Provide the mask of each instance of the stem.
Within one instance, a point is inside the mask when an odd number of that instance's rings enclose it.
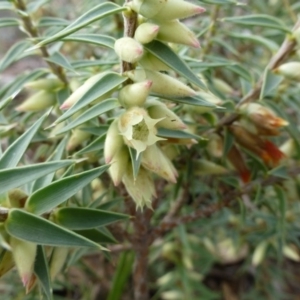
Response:
[[[33,22],[30,17],[26,12],[27,9],[25,4],[23,0],[15,0],[14,3],[15,7],[20,11],[22,11],[26,13],[21,15],[21,19],[23,23],[24,28],[29,36],[33,38],[38,38],[39,34],[37,29],[34,25]],[[64,72],[63,68],[51,62],[46,61],[46,62],[53,73],[66,85],[68,84],[68,81],[64,73]],[[47,58],[50,56],[46,47],[42,46],[40,49],[43,58]]]

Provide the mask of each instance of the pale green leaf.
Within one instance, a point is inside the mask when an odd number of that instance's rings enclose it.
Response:
[[[266,69],[264,73],[262,89],[261,88],[260,99],[259,97],[260,101],[262,99],[273,91],[277,88],[284,78],[284,77],[273,73],[271,70],[267,69]]]
[[[127,9],[125,7],[121,7],[113,3],[109,2],[105,2],[98,5],[82,15],[76,20],[68,26],[59,32],[48,38],[47,38],[36,45],[38,47],[48,44],[61,39],[67,36],[92,23],[112,14],[116,14]]]
[[[27,212],[23,210],[19,209],[10,209],[7,220],[5,222],[5,227],[8,233],[13,236],[17,238],[42,245],[56,246],[79,247],[93,247],[100,248],[104,251],[106,249],[90,240],[71,231],[61,227],[43,218]]]
[[[202,137],[185,131],[178,130],[174,130],[163,128],[158,128],[157,133],[158,136],[166,138],[186,139],[194,139],[198,140],[199,139],[203,139]]]
[[[32,139],[44,121],[49,115],[50,111],[48,111],[17,139],[7,148],[0,160],[0,169],[11,168],[16,167],[19,162],[21,158],[25,152]]]
[[[114,98],[110,99],[108,99],[93,106],[87,110],[82,114],[80,116],[73,120],[56,133],[56,135],[58,135],[66,132],[94,118],[119,106],[120,106],[118,99]]]
[[[55,171],[59,169],[70,165],[76,161],[70,160],[63,160],[65,161],[60,161],[44,163],[30,165],[23,167],[17,167],[17,168],[1,170],[0,173],[0,195],[12,189],[16,188],[33,181],[39,178]]]
[[[84,230],[76,230],[75,232],[80,235],[86,238],[95,242],[96,243],[116,243],[116,241],[112,235],[104,232],[100,229],[88,229]]]
[[[73,230],[77,230],[90,229],[101,226],[105,226],[118,221],[127,219],[129,216],[122,214],[101,210],[97,209],[83,208],[65,207],[67,208],[61,208],[56,211],[54,216],[55,220],[58,224]]]
[[[24,52],[27,48],[28,49],[31,44],[27,41],[22,40],[22,41],[16,43],[9,49],[0,62],[0,72],[4,71],[4,70],[14,62],[21,58],[21,56]]]
[[[105,138],[106,140],[106,134],[102,134],[92,142],[85,147],[78,151],[76,154],[77,155],[88,153],[101,150],[104,148]]]
[[[112,37],[104,35],[96,34],[74,34],[76,35],[71,35],[62,39],[65,41],[80,42],[91,44],[94,44],[100,46],[108,47],[109,48],[114,49],[114,47],[115,39]]]
[[[18,26],[19,24],[18,19],[12,18],[3,18],[3,16],[0,20],[0,28],[3,27]]]
[[[43,17],[39,20],[38,25],[38,27],[58,26],[62,26],[64,27],[69,25],[70,23],[69,21],[64,19],[53,17]]]
[[[27,6],[27,12],[31,14],[35,12],[42,6],[50,1],[51,0],[37,0],[35,1],[29,2]]]
[[[37,246],[37,250],[36,257],[34,267],[34,272],[37,277],[48,300],[52,300],[52,293],[51,282],[49,272],[48,263],[46,255],[43,246],[39,245]]]
[[[2,1],[0,3],[0,10],[14,10],[14,7],[11,3]]]
[[[81,109],[85,107],[97,99],[110,91],[111,91],[117,87],[125,81],[126,81],[126,78],[116,73],[110,72],[109,72],[105,74],[92,86],[90,88],[75,104],[60,117],[55,121],[55,124],[59,123],[65,120],[74,114]]]
[[[108,169],[109,165],[105,165],[94,169],[70,176],[64,178],[56,181],[41,189],[34,192],[27,200],[25,206],[27,210],[36,214],[42,214],[54,208],[68,199],[79,191],[93,180],[99,176]]]
[[[168,66],[179,74],[184,77],[192,83],[206,90],[207,88],[202,82],[193,72],[179,56],[169,47],[165,44],[159,41],[155,40],[145,45],[144,46],[147,51],[148,51]]]
[[[278,29],[285,32],[290,33],[291,31],[280,19],[269,15],[261,14],[254,14],[252,15],[247,15],[231,17],[223,18],[222,21],[234,23],[236,24],[250,26],[248,25],[255,26],[262,26],[262,27]]]
[[[54,52],[50,57],[46,58],[44,58],[46,61],[51,62],[55,64],[64,68],[65,69],[73,72],[76,73],[76,72],[70,63],[64,55],[63,55],[59,52]]]

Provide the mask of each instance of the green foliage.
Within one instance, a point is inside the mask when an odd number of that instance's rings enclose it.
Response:
[[[297,18],[300,8],[298,1],[290,0],[247,1],[223,0],[202,0],[195,3],[174,0],[92,1],[68,1],[63,7],[59,1],[5,0],[0,2],[0,258],[1,296],[7,299],[86,299],[134,299],[138,300],[213,299],[292,299],[298,295],[297,267],[300,260],[299,226],[300,160],[299,122],[300,118],[299,81],[300,26]],[[142,41],[134,34],[140,24],[146,25]],[[14,267],[16,266],[25,290],[18,281]],[[199,15],[199,4],[207,11]],[[76,271],[79,280],[71,280]]]

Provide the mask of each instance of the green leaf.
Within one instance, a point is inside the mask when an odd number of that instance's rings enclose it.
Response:
[[[206,86],[205,85],[181,59],[174,51],[165,44],[159,41],[155,40],[145,45],[144,46],[147,51],[148,51],[168,66],[179,74],[184,77],[192,83],[206,90],[207,90]]]
[[[168,138],[188,139],[203,139],[201,136],[195,135],[191,133],[184,131],[178,130],[174,130],[163,128],[158,128],[157,133],[158,136]]]
[[[81,16],[68,26],[61,31],[46,39],[37,44],[35,47],[36,48],[46,45],[55,41],[60,40],[65,37],[92,23],[112,14],[116,14],[127,9],[125,7],[121,7],[115,4],[110,2],[106,2],[98,5],[93,8]]]
[[[61,159],[65,149],[68,139],[67,135],[58,145],[50,157],[47,161],[48,162],[59,160]],[[37,179],[34,183],[32,187],[32,192],[33,192],[46,186],[51,183],[55,174],[54,172],[42,177]]]
[[[4,93],[1,98],[5,99],[0,102],[1,107],[2,103],[7,101],[7,99],[13,99],[21,90],[26,83],[34,80],[48,73],[50,71],[46,69],[37,69],[32,72],[27,74],[23,74],[20,76],[15,78],[13,82],[7,89]]]
[[[49,185],[41,189],[34,192],[27,200],[25,206],[27,210],[36,214],[42,214],[54,208],[68,199],[79,191],[88,184],[94,179],[99,176],[108,169],[109,165],[105,165],[94,169],[70,176],[64,178],[56,181]]]
[[[128,252],[123,252],[119,257],[119,258],[116,271],[115,271],[113,280],[107,300],[120,300],[122,297],[123,291],[125,287],[128,282],[130,275],[132,271],[134,259],[135,256],[133,251],[126,251]]]
[[[12,18],[3,18],[3,16],[0,20],[0,28],[3,27],[18,26],[19,24],[18,19]]]
[[[225,127],[224,141],[223,146],[223,157],[226,158],[228,153],[232,147],[234,143],[234,137],[229,130]]]
[[[126,78],[116,73],[110,72],[108,72],[101,77],[80,99],[68,110],[60,117],[55,121],[55,124],[59,123],[65,120],[84,107],[91,103],[95,100],[117,87],[125,81],[126,81]]]
[[[36,0],[38,1],[29,2],[27,6],[27,9],[26,10],[28,14],[31,14],[37,11],[40,7],[49,2],[49,0]]]
[[[26,131],[16,140],[7,148],[0,160],[0,169],[11,168],[16,167],[19,162],[21,158],[25,152],[29,144],[36,133],[44,121],[49,115],[50,111],[46,113],[39,119]]]
[[[19,59],[26,49],[28,49],[31,44],[27,41],[22,40],[22,41],[15,43],[7,52],[0,62],[0,72],[4,71],[7,67],[11,65],[11,64]]]
[[[81,42],[90,44],[94,44],[100,46],[108,47],[109,48],[114,49],[114,46],[115,40],[113,37],[104,35],[96,34],[76,34],[63,38],[64,41]]]
[[[160,97],[166,99],[171,100],[175,102],[191,105],[200,106],[206,107],[217,108],[217,106],[208,101],[203,97],[201,95],[182,97],[173,97],[167,96],[165,95],[161,96],[157,94],[150,94],[156,97]]]
[[[279,48],[278,44],[271,40],[263,37],[262,36],[254,35],[247,33],[246,35],[244,32],[244,34],[233,32],[229,32],[229,36],[240,39],[252,41],[250,42],[256,42],[264,46],[268,49],[273,53],[277,52]]]
[[[233,4],[237,5],[239,3],[235,0],[200,0],[203,2],[208,4],[223,5]]]
[[[64,208],[58,209],[55,213],[55,220],[58,224],[73,230],[91,229],[96,227],[105,226],[112,223],[122,220],[127,219],[129,216],[122,214],[101,210],[96,209],[67,207],[68,208]]]
[[[15,9],[13,5],[11,3],[2,1],[0,3],[0,10],[13,10]]]
[[[47,298],[47,299],[51,300],[52,298],[52,293],[51,282],[49,274],[48,262],[45,253],[43,246],[39,245],[37,245],[37,252],[34,267],[34,272],[38,279]]]
[[[104,66],[106,67],[110,65],[117,65],[119,64],[119,60],[110,61],[98,60],[76,60],[78,61],[71,62],[72,66],[76,69],[85,68],[87,68],[95,66],[99,67],[100,66]]]
[[[81,236],[73,232],[59,226],[43,218],[27,212],[23,210],[19,209],[10,209],[7,220],[5,222],[5,227],[8,233],[13,236],[17,238],[42,245],[56,246],[79,247],[95,247],[106,251],[106,249],[97,244],[92,241]]]
[[[65,69],[73,72],[76,73],[76,72],[65,56],[63,55],[59,52],[54,52],[50,57],[46,58],[44,58],[46,61],[51,62],[55,64],[64,68]]]
[[[86,238],[95,242],[96,243],[102,243],[100,244],[107,243],[116,243],[116,240],[110,235],[109,235],[98,229],[88,229],[86,230],[76,230],[75,232],[80,235]]]
[[[103,134],[96,139],[85,147],[76,153],[76,155],[78,155],[92,152],[97,151],[98,151],[104,148],[105,138],[106,140],[106,134]]]
[[[100,115],[120,106],[118,99],[114,98],[111,98],[97,104],[93,106],[80,115],[80,116],[73,120],[68,124],[56,133],[56,135],[59,135],[68,131]]]
[[[63,168],[75,162],[71,160],[66,160],[62,161],[58,161],[54,162],[44,163],[30,165],[23,167],[19,167],[10,169],[0,170],[0,194],[4,193],[10,190],[18,187],[33,181],[39,178],[55,171],[61,168]]]
[[[64,27],[69,25],[70,23],[69,21],[64,19],[53,17],[42,17],[39,21],[37,26],[40,27],[57,26],[62,26]]]
[[[278,75],[274,74],[271,70],[267,69],[266,69],[264,73],[263,83],[260,95],[260,100],[264,98],[269,94],[275,89],[277,88],[284,78],[283,76]]]
[[[227,22],[231,22],[236,24],[250,26],[248,25],[256,26],[260,26],[270,28],[278,29],[285,32],[290,33],[291,31],[290,29],[286,27],[284,23],[278,18],[269,15],[261,14],[256,14],[251,15],[246,15],[234,17],[231,17],[223,18],[222,21]]]
[[[269,171],[268,174],[274,176],[279,177],[285,179],[290,179],[290,175],[288,173],[287,166],[283,165],[279,166]]]
[[[134,148],[130,147],[128,147],[128,150],[130,154],[132,167],[133,173],[133,178],[136,179],[138,175],[139,170],[141,165],[141,161],[143,153],[140,153],[137,157],[137,152]]]

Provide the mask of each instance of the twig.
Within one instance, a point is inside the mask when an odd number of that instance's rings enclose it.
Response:
[[[34,25],[30,17],[26,12],[27,9],[25,4],[23,0],[15,0],[14,3],[16,8],[20,11],[24,12],[24,14],[21,14],[21,19],[23,23],[24,28],[30,37],[34,38],[38,38],[39,36],[37,28]],[[63,68],[53,63],[46,60],[46,62],[53,73],[66,85],[68,84],[68,81],[64,73],[64,72]],[[44,58],[48,58],[50,56],[46,47],[42,46],[40,49],[41,53]]]
[[[151,234],[150,241],[152,244],[156,238],[161,236],[172,229],[182,224],[189,223],[202,218],[207,218],[212,216],[215,212],[219,211],[223,208],[229,206],[234,203],[237,198],[250,193],[256,189],[258,185],[264,187],[281,183],[287,179],[271,176],[263,180],[257,180],[245,185],[241,190],[235,190],[225,195],[220,203],[215,203],[203,208],[197,210],[191,214],[180,217],[162,221],[160,225],[153,229]],[[300,165],[292,168],[288,172],[289,177],[294,177],[300,174]]]
[[[271,70],[275,69],[292,54],[296,45],[296,41],[288,36],[282,44],[280,48],[276,54],[272,57],[269,63],[265,69]],[[242,105],[246,103],[252,102],[258,100],[260,95],[263,83],[263,75],[261,77],[252,90],[250,90],[248,94],[246,94],[236,106],[237,109]],[[210,130],[206,133],[209,133],[215,131],[219,131],[225,126],[231,124],[239,118],[239,114],[235,113],[221,119],[214,130]],[[300,27],[300,19],[294,27],[294,30]]]

